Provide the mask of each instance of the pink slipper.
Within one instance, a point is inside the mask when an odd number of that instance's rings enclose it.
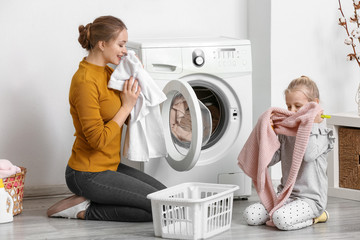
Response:
[[[47,210],[47,213],[48,217],[54,217],[73,218],[77,218],[78,213],[82,211],[85,211],[89,205],[90,201],[83,197],[75,195],[74,195],[60,201],[56,203]]]

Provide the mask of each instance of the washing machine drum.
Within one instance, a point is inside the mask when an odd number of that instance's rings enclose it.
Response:
[[[177,93],[172,99],[171,103],[170,112],[170,117],[169,121],[172,139],[174,144],[177,148],[179,152],[186,154],[190,147],[191,142],[192,138],[192,121],[189,106],[185,98],[181,93]],[[209,110],[202,102],[198,100],[200,108],[203,126],[202,146],[206,145],[210,139],[212,126],[211,116],[211,112]]]
[[[178,171],[187,171],[193,168],[200,156],[201,148],[207,144],[211,136],[212,130],[212,120],[211,113],[207,107],[202,102],[198,100],[193,88],[186,82],[178,80],[173,80],[167,84],[163,90],[167,97],[167,100],[163,103],[161,108],[164,127],[164,134],[168,155],[166,158],[171,167]]]

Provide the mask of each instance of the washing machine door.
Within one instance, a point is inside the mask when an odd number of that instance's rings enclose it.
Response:
[[[187,82],[178,80],[172,80],[164,87],[163,92],[167,95],[167,100],[162,103],[161,112],[164,125],[164,134],[166,146],[168,154],[166,158],[170,166],[177,171],[187,171],[194,167],[200,156],[202,146],[205,145],[210,138],[212,126],[211,114],[207,107],[199,101],[193,89]]]

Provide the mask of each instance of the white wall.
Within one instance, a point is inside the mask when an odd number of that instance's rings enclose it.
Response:
[[[283,92],[286,88],[290,81],[302,75],[306,75],[312,78],[317,84],[319,88],[321,103],[324,109],[325,113],[330,114],[340,112],[357,111],[357,106],[354,99],[357,87],[360,79],[359,68],[355,62],[347,62],[346,57],[351,48],[343,43],[346,36],[345,30],[337,24],[340,16],[338,9],[338,1],[318,0],[315,1],[311,0],[293,1],[285,0],[271,0],[271,105],[286,108]],[[281,173],[279,168],[273,172],[272,179],[280,179]],[[351,6],[347,5],[343,7],[350,17],[352,9]],[[353,1],[342,1],[344,5]]]
[[[358,70],[359,68],[355,62],[346,62],[346,56],[350,51],[350,47],[343,43],[346,36],[345,30],[337,24],[340,16],[338,9],[338,1],[319,0],[315,1],[309,0],[298,1],[278,0],[273,0],[271,8],[271,81],[271,93],[272,105],[277,106],[285,107],[283,91],[291,80],[301,75],[307,75],[317,82],[319,88],[321,101],[323,107],[326,113],[332,113],[357,110],[357,106],[354,100],[356,91],[360,78]],[[353,1],[341,1],[345,3]]]
[[[315,1],[311,0],[296,1],[292,0],[222,0],[181,0],[95,0],[54,0],[10,1],[0,0],[0,27],[1,31],[0,82],[0,158],[7,158],[15,164],[27,167],[28,171],[26,186],[35,186],[64,184],[64,171],[71,149],[74,131],[68,105],[68,90],[72,75],[76,70],[79,62],[86,53],[77,42],[79,24],[86,24],[101,15],[113,15],[122,18],[129,28],[129,38],[148,37],[161,37],[226,36],[244,38],[249,37],[253,44],[253,83],[254,123],[262,112],[270,106],[284,107],[283,91],[291,80],[301,75],[308,75],[318,83],[323,106],[327,113],[355,111],[356,107],[354,100],[355,90],[359,81],[358,65],[344,61],[350,49],[342,43],[346,32],[337,25],[338,13],[337,1],[319,0]],[[279,172],[275,173],[272,178],[279,178]],[[249,12],[249,25],[246,19]]]
[[[270,62],[271,54],[270,56],[271,44],[270,40],[271,38],[271,1],[267,0],[250,0],[248,3],[248,35],[252,45],[253,81],[253,125],[257,124],[258,117],[271,106],[271,66]]]
[[[170,38],[175,37],[216,36],[220,35],[247,39],[247,0],[195,0],[150,0],[54,0],[10,1],[0,0],[0,28],[1,32],[0,43],[1,48],[0,61],[0,157],[8,159],[13,163],[27,168],[26,187],[40,187],[44,185],[60,185],[65,183],[64,178],[65,167],[71,152],[74,131],[71,118],[69,113],[68,92],[71,79],[79,63],[86,53],[77,41],[78,33],[78,25],[90,23],[97,17],[103,15],[113,15],[122,19],[128,27],[129,39],[143,37]]]

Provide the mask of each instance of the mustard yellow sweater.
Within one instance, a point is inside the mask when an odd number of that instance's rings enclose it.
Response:
[[[109,170],[116,170],[120,161],[121,129],[117,123],[111,120],[118,111],[121,105],[119,92],[108,88],[107,85],[113,70],[109,66],[103,67],[92,64],[88,62],[84,58],[80,63],[77,71],[73,76],[69,93],[70,111],[75,129],[75,139],[68,165],[75,170],[81,171],[94,172]]]

